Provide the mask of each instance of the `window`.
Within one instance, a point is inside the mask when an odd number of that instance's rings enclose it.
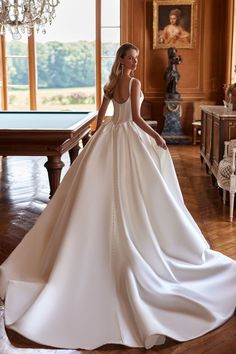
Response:
[[[40,33],[35,35],[36,47],[38,88],[37,101],[37,108],[40,110],[67,110],[88,111],[95,110],[95,8],[95,0],[86,0],[82,6],[78,6],[78,0],[69,0],[61,2],[56,10],[56,17],[51,26],[47,26],[47,31],[46,35]]]
[[[101,15],[101,44],[102,50],[101,54],[102,68],[102,85],[106,82],[111,69],[112,64],[114,60],[116,52],[120,44],[120,0],[102,0]]]
[[[102,87],[106,83],[115,57],[116,52],[120,44],[120,0],[102,0],[101,5],[101,73],[102,73],[101,77],[101,81]],[[113,110],[113,106],[110,102],[110,104],[107,111],[107,115],[112,115]]]
[[[46,25],[46,35],[39,33],[35,33],[31,36],[18,41],[12,40],[10,35],[1,36],[0,86],[2,93],[1,106],[3,110],[28,110],[32,109],[43,110],[75,110],[86,111],[95,110],[101,103],[102,88],[108,77],[117,47],[120,42],[120,0],[87,0],[82,4],[76,0],[61,1],[56,10],[56,17],[51,25]]]
[[[10,34],[8,32],[5,38],[6,42],[6,57],[5,55],[6,63],[7,84],[8,92],[8,100],[7,102],[8,110],[16,111],[29,110],[30,108],[29,90],[28,63],[28,43],[24,40],[13,40]]]

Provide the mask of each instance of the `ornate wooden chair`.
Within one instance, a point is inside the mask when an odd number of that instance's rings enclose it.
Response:
[[[230,141],[225,141],[224,144],[225,148],[224,149],[224,154],[223,158],[220,162],[218,167],[217,180],[218,186],[223,189],[223,202],[225,205],[226,201],[226,193],[228,190],[229,194],[230,206],[230,222],[234,221],[233,220],[234,203],[234,199],[236,191],[236,176],[235,172],[236,160],[235,162],[236,156],[236,140],[232,140]]]
[[[153,129],[157,131],[157,120],[153,120],[152,107],[152,106],[151,102],[145,100],[142,102],[141,109],[141,115],[144,120],[145,118],[145,120]]]

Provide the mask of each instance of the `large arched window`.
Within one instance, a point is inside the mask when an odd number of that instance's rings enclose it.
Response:
[[[1,36],[1,68],[0,72],[1,88],[1,109],[6,110],[84,110],[94,110],[100,105],[102,92],[101,88],[107,78],[117,47],[120,42],[120,0],[87,0],[82,4],[76,0],[61,1],[56,10],[56,17],[51,26],[46,26],[47,34],[35,33],[30,37],[17,41],[11,39],[10,35]]]

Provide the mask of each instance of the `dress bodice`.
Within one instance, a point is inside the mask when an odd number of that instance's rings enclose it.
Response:
[[[131,78],[129,84],[129,95],[127,99],[127,100],[122,103],[117,102],[113,97],[112,101],[114,106],[114,111],[112,119],[113,123],[118,124],[123,123],[128,121],[132,121],[131,99],[131,89],[133,78]],[[140,102],[140,107],[143,100],[144,96],[142,92],[141,91]]]

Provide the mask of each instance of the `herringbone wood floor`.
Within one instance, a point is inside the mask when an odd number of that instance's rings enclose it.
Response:
[[[5,259],[35,222],[38,217],[47,204],[49,191],[46,171],[43,166],[44,158],[13,157],[7,157],[0,161],[0,179],[1,183],[0,196],[0,263]],[[228,206],[223,206],[217,189],[211,185],[211,177],[206,174],[204,166],[200,163],[198,146],[171,146],[170,148],[186,204],[213,249],[220,251],[236,260],[236,210],[234,223],[228,223]],[[200,338],[184,343],[178,343],[172,340],[167,340],[166,344],[148,351],[149,353],[176,354],[232,354],[236,353],[236,315],[222,327]],[[115,345],[107,345],[91,353],[100,354],[104,353],[115,354],[122,353],[131,354],[145,353],[145,349],[131,349]],[[9,330],[8,334],[13,346],[20,348],[43,348],[27,340]],[[36,349],[31,349],[29,354],[36,354]],[[68,168],[68,160],[65,156],[66,168]]]

